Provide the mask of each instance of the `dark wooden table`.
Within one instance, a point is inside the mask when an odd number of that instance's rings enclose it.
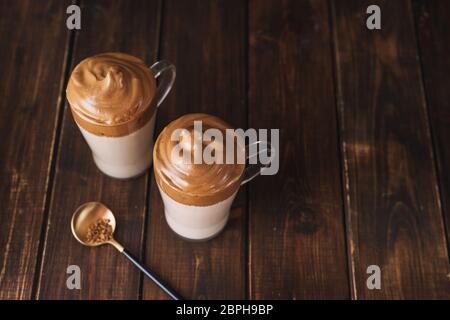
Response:
[[[80,246],[70,234],[70,216],[83,201],[100,200],[113,209],[120,224],[116,237],[186,297],[194,299],[324,299],[393,299],[416,298],[450,299],[449,235],[450,217],[450,83],[449,1],[346,1],[261,0],[241,1],[76,1],[82,11],[81,31],[69,31],[66,27],[68,1],[0,1],[0,299],[166,299],[165,295],[111,247],[91,249]],[[71,70],[84,57],[107,51],[122,51],[141,57],[149,64],[164,57],[177,66],[176,86],[158,113],[156,133],[177,116],[191,112],[207,112],[221,117],[238,128],[280,128],[280,170],[277,175],[260,177],[241,190],[233,206],[232,217],[224,233],[209,242],[193,243],[180,240],[165,223],[162,203],[151,172],[137,179],[125,181],[110,179],[96,169],[87,146],[73,120],[65,98],[65,86]],[[382,30],[371,31],[366,28],[366,7],[377,3],[382,9]],[[79,265],[82,273],[82,290],[69,290],[66,286],[68,265]],[[381,267],[381,290],[369,290],[366,285],[368,265]]]

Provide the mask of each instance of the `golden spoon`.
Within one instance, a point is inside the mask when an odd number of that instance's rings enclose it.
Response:
[[[174,291],[160,280],[158,276],[144,266],[135,258],[118,242],[113,237],[108,241],[93,243],[87,241],[88,230],[90,226],[96,223],[100,219],[108,219],[112,229],[113,234],[116,226],[116,221],[112,211],[100,202],[89,202],[80,206],[73,214],[71,222],[71,227],[74,237],[82,244],[86,246],[99,246],[107,243],[113,245],[117,250],[123,254],[137,267],[148,277],[174,300],[182,300],[181,296]]]

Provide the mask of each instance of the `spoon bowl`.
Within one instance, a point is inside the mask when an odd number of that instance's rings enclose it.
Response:
[[[116,221],[114,216],[111,210],[107,207],[101,203],[97,202],[89,202],[84,204],[77,208],[72,217],[71,226],[72,232],[77,241],[86,246],[97,246],[102,245],[106,243],[110,243],[112,241],[106,241],[98,243],[87,242],[87,237],[89,226],[96,223],[100,219],[108,219],[112,229],[113,234],[116,226]]]

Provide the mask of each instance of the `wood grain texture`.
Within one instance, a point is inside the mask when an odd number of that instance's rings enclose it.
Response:
[[[338,141],[333,76],[331,37],[329,22],[329,10],[327,1],[259,1],[250,1],[249,12],[250,39],[249,66],[250,97],[249,104],[249,126],[256,128],[280,128],[280,169],[277,175],[259,177],[250,183],[250,298],[263,299],[303,299],[326,298],[343,299],[349,296],[341,190]]]
[[[442,203],[447,229],[447,238],[448,246],[450,246],[450,147],[450,142],[447,140],[450,136],[450,110],[449,106],[450,96],[450,61],[448,57],[450,56],[450,44],[448,40],[450,37],[450,31],[448,15],[450,11],[450,1],[416,1],[416,23],[418,35],[420,53],[423,69],[423,75],[429,113],[434,140],[440,185]]]
[[[245,21],[245,1],[165,1],[164,6],[161,58],[171,61],[177,68],[177,78],[175,87],[158,112],[157,124],[158,132],[171,121],[186,113],[203,112],[218,116],[237,127],[246,127],[245,62]],[[175,233],[169,229],[164,217],[163,205],[154,179],[152,176],[150,191],[150,214],[147,229],[146,264],[163,276],[176,289],[187,299],[237,299],[245,297],[245,217],[246,209],[245,194],[241,193],[235,201],[235,206],[225,230],[217,237],[207,242],[188,242],[177,237]],[[167,298],[164,294],[147,280],[144,284],[143,299]]]
[[[167,299],[167,297],[112,247],[84,248],[70,234],[70,219],[73,211],[85,201],[100,200],[112,208],[118,221],[116,238],[185,297],[192,299],[347,299],[450,299],[449,235],[450,231],[450,144],[449,73],[449,2],[445,0],[378,0],[382,13],[382,31],[369,31],[366,27],[366,9],[373,0],[247,0],[182,1],[178,0],[80,0],[83,28],[72,37],[66,26],[66,8],[72,1],[0,0],[0,253],[0,299]],[[205,112],[219,116],[238,128],[280,128],[280,170],[277,175],[258,177],[238,193],[227,228],[215,239],[202,243],[182,241],[168,227],[164,217],[163,206],[152,172],[136,179],[121,181],[106,177],[95,167],[88,147],[73,120],[64,95],[65,74],[84,58],[104,51],[122,51],[141,57],[149,64],[164,58],[177,65],[176,85],[158,112],[156,136],[167,123],[186,113]],[[366,267],[373,264],[381,266],[382,290],[366,289]],[[66,289],[67,266],[79,265],[82,273],[82,290]]]
[[[143,236],[143,228],[146,211],[146,197],[147,175],[131,180],[118,180],[107,177],[96,168],[87,145],[75,124],[67,104],[66,103],[53,194],[49,218],[40,285],[38,295],[38,299],[137,299],[139,295],[140,272],[112,247],[86,248],[79,244],[73,237],[70,230],[70,221],[73,211],[81,204],[88,201],[102,201],[114,211],[118,225],[115,237],[121,242],[136,256],[140,256]],[[129,53],[144,59],[149,65],[155,61],[158,46],[160,2],[156,1],[108,1],[86,1],[81,3],[82,17],[82,30],[78,31],[75,40],[72,68],[84,58],[101,52],[118,51]],[[66,286],[66,268],[73,264],[81,267],[82,277],[81,290],[69,290]]]
[[[382,14],[382,30],[370,31],[366,28],[366,9],[373,1],[336,1],[332,4],[334,9],[335,37],[339,109],[344,168],[347,219],[349,231],[348,235],[351,258],[353,290],[353,297],[360,299],[393,299],[450,298],[449,265],[439,198],[426,111],[422,89],[410,1],[378,1]],[[366,267],[374,264],[380,266],[382,274],[381,290],[368,290],[366,286]]]
[[[68,36],[63,13],[70,1],[48,1],[44,3],[33,1],[0,1],[0,114],[0,201],[2,205],[0,212],[0,299],[30,299],[35,273],[46,199],[46,194],[52,158],[52,154],[60,103],[59,98],[62,86],[65,63],[65,52]],[[37,28],[40,32],[34,33]]]

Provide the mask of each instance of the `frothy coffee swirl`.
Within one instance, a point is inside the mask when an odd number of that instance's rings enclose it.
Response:
[[[153,102],[156,89],[156,82],[152,72],[141,59],[122,53],[105,53],[84,59],[75,67],[69,80],[66,92],[73,113],[78,124],[97,134],[118,135],[126,134],[142,125],[141,117],[148,119],[154,112],[156,108]]]
[[[227,123],[216,117],[205,114],[188,114],[172,122],[161,132],[155,144],[154,151],[154,168],[156,181],[161,189],[172,198],[177,201],[188,205],[205,206],[217,203],[231,196],[239,187],[245,164],[236,164],[216,163],[208,164],[203,161],[199,164],[194,163],[193,155],[198,144],[194,142],[194,121],[202,121],[202,131],[212,128],[220,130],[224,137],[223,141],[217,141],[199,142],[203,149],[210,143],[215,152],[223,152],[223,159],[225,159],[225,145],[226,129],[233,129]],[[191,150],[192,157],[190,162],[183,161],[182,157],[174,156],[173,149],[178,146],[179,150]],[[183,129],[183,133],[179,136],[177,141],[172,140],[172,133],[177,129]],[[234,148],[244,148],[235,140]]]

